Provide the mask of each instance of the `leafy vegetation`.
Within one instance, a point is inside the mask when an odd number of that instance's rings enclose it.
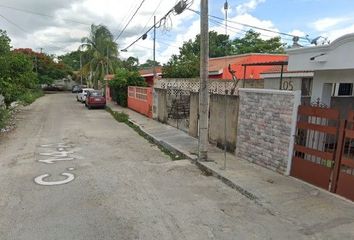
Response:
[[[210,58],[250,53],[284,53],[284,45],[279,37],[275,37],[268,40],[264,40],[260,38],[260,33],[254,32],[253,30],[249,30],[243,38],[237,38],[233,40],[230,40],[228,35],[218,33],[214,31],[209,32],[209,56]],[[163,76],[169,78],[181,78],[198,77],[200,72],[200,65],[199,61],[200,57],[200,35],[197,35],[195,39],[184,42],[178,55],[172,55],[168,63],[163,66]]]
[[[20,52],[15,51],[11,51],[10,40],[6,33],[6,31],[0,30],[0,52],[2,53],[0,56],[0,94],[4,96],[4,100],[6,105],[8,105],[12,102],[20,100],[23,96],[36,89],[38,89],[38,80],[35,73],[33,71],[33,66],[32,59],[26,55]]]
[[[48,85],[52,84],[55,80],[64,78],[69,75],[72,75],[72,71],[70,67],[63,63],[57,63],[53,60],[53,56],[46,55],[45,53],[39,53],[35,52],[31,49],[27,48],[21,49],[15,49],[14,52],[21,53],[26,56],[33,61],[33,71],[37,74],[38,78],[38,83],[41,84],[48,84]]]
[[[146,68],[150,68],[154,66],[161,66],[160,62],[155,61],[148,59],[147,59],[145,63],[139,65],[140,70],[141,69]]]
[[[113,38],[113,34],[109,31],[107,27],[102,25],[91,25],[90,36],[82,38],[82,44],[80,48],[84,51],[88,59],[87,64],[85,61],[85,64],[81,70],[86,77],[88,81],[88,85],[92,86],[96,89],[98,89],[99,81],[104,79],[104,75],[108,72],[114,72],[115,65],[117,61],[118,53],[118,46],[115,42]]]
[[[10,113],[9,110],[0,108],[0,129],[2,129],[6,126],[8,121],[10,117]]]
[[[144,80],[140,75],[138,71],[130,71],[126,68],[118,68],[116,71],[114,79],[109,82],[109,86],[111,87],[113,100],[114,100],[120,105],[124,107],[128,106],[127,105],[127,94],[128,86],[146,86],[146,84]]]

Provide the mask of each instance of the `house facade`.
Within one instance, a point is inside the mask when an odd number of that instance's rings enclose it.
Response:
[[[326,45],[291,49],[286,50],[289,56],[289,60],[288,71],[313,72],[313,77],[311,89],[311,102],[317,102],[325,106],[337,108],[341,111],[342,116],[344,118],[349,109],[353,109],[354,105],[354,93],[353,89],[354,81],[354,34],[348,34],[337,39],[330,44]]]

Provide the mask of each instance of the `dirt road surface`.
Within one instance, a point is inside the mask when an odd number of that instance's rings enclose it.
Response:
[[[126,125],[116,122],[105,110],[88,110],[80,103],[76,102],[73,94],[51,94],[39,99],[20,113],[17,129],[0,139],[0,240],[62,240],[161,239],[165,240],[174,239],[307,239],[340,239],[335,236],[325,235],[321,233],[305,234],[301,227],[294,225],[286,219],[276,216],[213,177],[205,175],[187,160],[172,161],[155,146],[151,144]]]

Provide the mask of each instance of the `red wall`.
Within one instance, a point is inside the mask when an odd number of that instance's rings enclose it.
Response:
[[[128,108],[129,108],[146,116],[150,118],[152,118],[152,114],[153,96],[152,92],[153,92],[151,87],[136,87],[130,86],[128,89]]]

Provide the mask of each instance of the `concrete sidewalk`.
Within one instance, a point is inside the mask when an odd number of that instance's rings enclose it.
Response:
[[[278,216],[285,221],[298,226],[299,230],[306,235],[313,236],[316,240],[316,235],[320,233],[326,232],[326,236],[334,236],[327,239],[354,239],[354,203],[291,177],[284,176],[243,160],[237,159],[234,154],[226,153],[226,169],[224,169],[224,154],[222,150],[210,144],[208,154],[210,162],[197,162],[197,158],[198,140],[175,128],[146,117],[129,109],[121,107],[112,103],[107,104],[113,111],[124,112],[128,114],[130,120],[159,144],[193,161],[203,170],[211,173],[233,188],[240,192],[260,206],[266,209],[270,214]]]

